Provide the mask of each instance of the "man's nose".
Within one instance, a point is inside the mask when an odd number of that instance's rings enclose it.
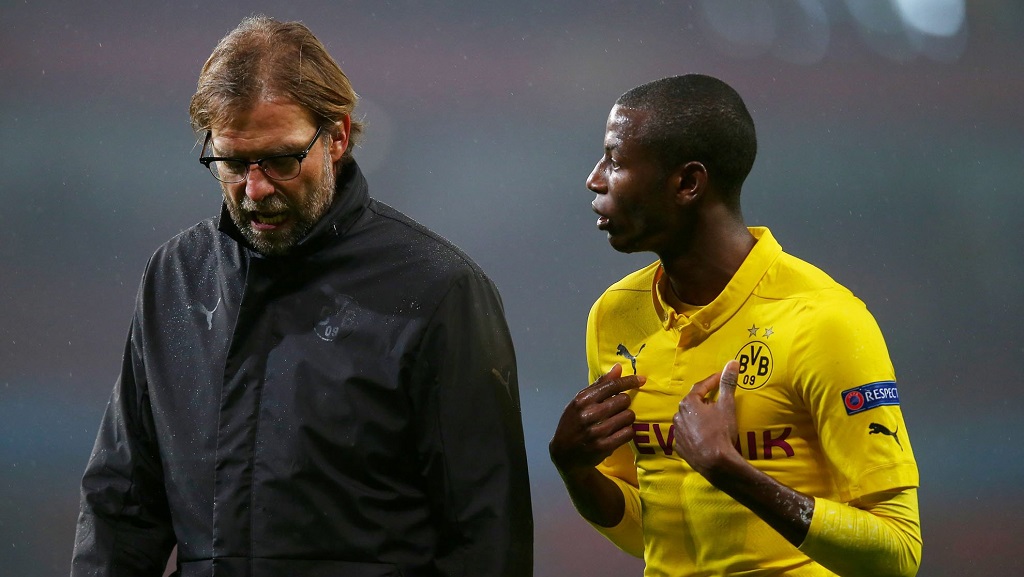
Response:
[[[258,202],[264,198],[273,194],[275,191],[273,184],[260,167],[254,164],[250,168],[245,187],[245,193],[253,201]]]
[[[586,180],[586,185],[588,189],[596,193],[603,194],[606,190],[606,186],[601,169],[602,162],[598,162]]]

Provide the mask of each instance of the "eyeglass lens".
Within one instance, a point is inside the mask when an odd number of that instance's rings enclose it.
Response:
[[[297,176],[300,169],[300,161],[292,156],[266,158],[258,163],[267,177],[276,180],[288,180]],[[245,179],[248,168],[248,164],[235,160],[218,160],[209,162],[209,167],[214,176],[220,180],[231,183],[239,182]]]

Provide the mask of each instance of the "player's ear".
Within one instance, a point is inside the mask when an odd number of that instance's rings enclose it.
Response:
[[[708,176],[706,167],[700,162],[691,160],[678,168],[673,175],[676,186],[676,201],[681,205],[689,205],[706,195],[708,184]]]

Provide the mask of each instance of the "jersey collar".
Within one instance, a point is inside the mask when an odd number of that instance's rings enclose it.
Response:
[[[708,333],[713,332],[728,321],[745,303],[770,267],[782,252],[781,246],[766,227],[747,227],[757,241],[754,246],[730,281],[723,290],[712,302],[689,315],[681,314],[668,304],[662,293],[661,279],[665,270],[661,266],[652,279],[652,299],[665,330],[686,330]]]

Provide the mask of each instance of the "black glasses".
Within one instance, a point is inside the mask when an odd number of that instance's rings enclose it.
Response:
[[[321,125],[307,147],[300,153],[274,155],[251,161],[237,158],[209,156],[201,156],[199,161],[208,168],[212,175],[219,181],[231,184],[246,181],[251,165],[258,165],[265,175],[270,179],[277,181],[287,181],[295,178],[300,174],[302,160],[306,157],[323,130]],[[211,138],[212,132],[208,131],[200,154],[205,153]]]

